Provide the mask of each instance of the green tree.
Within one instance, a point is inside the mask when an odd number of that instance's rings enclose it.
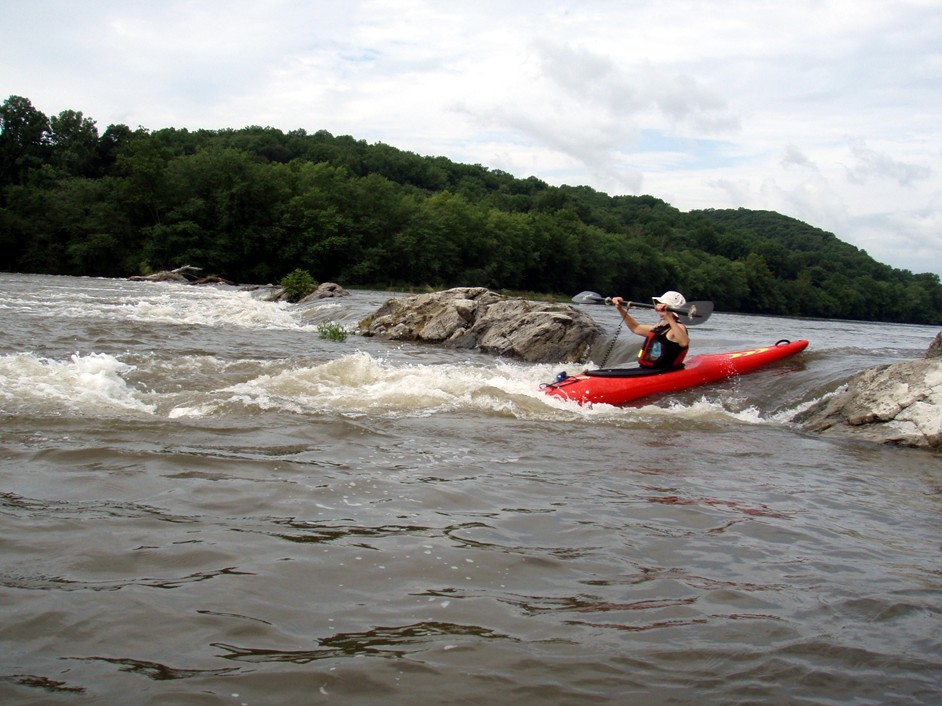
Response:
[[[117,153],[114,172],[122,181],[122,200],[132,219],[140,228],[146,229],[161,223],[162,209],[166,201],[166,168],[171,156],[147,130],[138,129]]]
[[[298,162],[290,164],[292,185],[286,200],[280,206],[276,217],[283,234],[283,259],[310,270],[319,281],[334,279],[337,272],[356,256],[353,252],[357,247],[348,216],[348,209],[354,199],[352,195],[353,181],[346,170],[323,163],[315,164]]]
[[[53,165],[67,176],[96,176],[100,171],[98,157],[99,135],[94,121],[73,110],[66,110],[50,119],[50,131],[49,140]]]
[[[110,125],[100,137],[97,146],[97,162],[102,175],[108,175],[117,162],[118,156],[130,143],[134,137],[134,133],[127,125],[119,124],[117,125]]]
[[[256,260],[269,255],[261,246],[265,241],[265,232],[274,226],[276,206],[285,196],[283,180],[279,179],[278,165],[265,165],[247,154],[230,148],[212,148],[176,157],[168,162],[164,174],[164,186],[161,224],[172,229],[171,236],[179,242],[170,254],[207,270],[235,279],[244,279],[249,275]],[[185,242],[182,252],[177,248]]]
[[[751,253],[742,261],[744,270],[746,284],[748,289],[743,306],[744,311],[752,313],[774,314],[785,313],[785,306],[777,287],[776,279],[763,256],[757,253]]]
[[[33,107],[28,99],[18,96],[10,96],[0,107],[0,185],[24,183],[29,172],[45,163],[49,153],[49,120],[43,113]]]
[[[317,283],[310,273],[302,269],[298,268],[287,275],[281,280],[280,284],[284,291],[285,297],[292,302],[297,302],[312,293],[318,287]]]
[[[490,255],[482,253],[475,246],[477,235],[484,229],[485,215],[481,210],[475,208],[462,197],[446,191],[420,200],[410,222],[394,235],[391,249],[391,258],[397,265],[398,271],[410,281],[436,286],[457,284],[461,281],[463,273],[472,270],[480,270]]]

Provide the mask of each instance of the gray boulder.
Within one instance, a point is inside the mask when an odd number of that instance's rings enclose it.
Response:
[[[295,303],[307,303],[321,299],[350,296],[350,292],[339,285],[331,282],[326,282],[321,284],[312,292]],[[271,289],[271,293],[266,297],[267,301],[291,301],[283,287],[269,285],[266,287]]]
[[[576,362],[585,360],[593,343],[602,331],[591,317],[572,306],[536,302],[503,296],[481,287],[467,287],[388,300],[375,314],[360,323],[359,334],[390,339],[440,344],[447,347],[479,350],[486,353],[532,362]]]
[[[234,283],[216,275],[202,276],[196,275],[202,268],[186,265],[173,270],[157,272],[146,276],[132,276],[127,279],[134,281],[167,282],[176,282],[200,285],[210,285],[217,284],[234,285]]]
[[[315,291],[303,298],[300,303],[323,299],[349,296],[350,292],[339,285],[331,282],[326,282],[320,284]]]
[[[818,403],[796,417],[796,421],[809,431],[887,444],[942,450],[942,358],[937,351],[942,338],[941,333],[930,348],[925,359],[880,366],[866,370],[850,379],[844,389],[833,396]]]
[[[930,345],[926,355],[926,359],[942,358],[942,330],[936,336]]]

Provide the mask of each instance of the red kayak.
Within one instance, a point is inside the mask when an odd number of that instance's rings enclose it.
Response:
[[[687,358],[681,368],[663,371],[637,367],[630,368],[590,370],[570,377],[561,372],[556,381],[543,386],[543,390],[551,396],[575,401],[581,404],[601,403],[618,406],[646,396],[673,392],[741,375],[803,351],[808,344],[807,340],[790,341],[782,340],[771,346],[734,352],[696,355]]]

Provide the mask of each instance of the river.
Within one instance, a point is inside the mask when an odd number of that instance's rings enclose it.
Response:
[[[240,288],[0,274],[0,703],[9,704],[893,704],[942,702],[942,455],[818,437],[791,424],[793,415],[865,367],[923,356],[937,329],[930,327],[733,315],[719,312],[691,331],[693,353],[733,350],[802,337],[811,341],[805,353],[739,379],[621,409],[579,406],[548,398],[538,387],[569,366],[515,363],[480,354],[354,336],[338,342],[319,337],[317,325],[333,321],[350,328],[393,295],[372,291],[306,305],[275,304]],[[623,330],[608,364],[623,362],[638,347]],[[618,320],[610,306],[587,308],[611,334]]]

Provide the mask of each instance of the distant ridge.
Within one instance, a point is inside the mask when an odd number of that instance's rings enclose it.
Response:
[[[611,196],[586,186],[551,186],[534,176],[522,179],[501,171],[418,154],[346,136],[253,126],[236,130],[136,129],[113,124],[100,134],[94,120],[70,109],[50,119],[24,98],[13,95],[0,106],[0,270],[54,274],[126,277],[192,265],[207,275],[237,282],[268,283],[301,269],[315,279],[350,286],[404,289],[482,286],[497,291],[568,297],[588,289],[641,301],[667,289],[678,289],[691,299],[712,300],[719,311],[931,324],[942,323],[942,287],[937,276],[894,269],[824,231],[775,212],[709,209],[685,213],[654,196]]]

